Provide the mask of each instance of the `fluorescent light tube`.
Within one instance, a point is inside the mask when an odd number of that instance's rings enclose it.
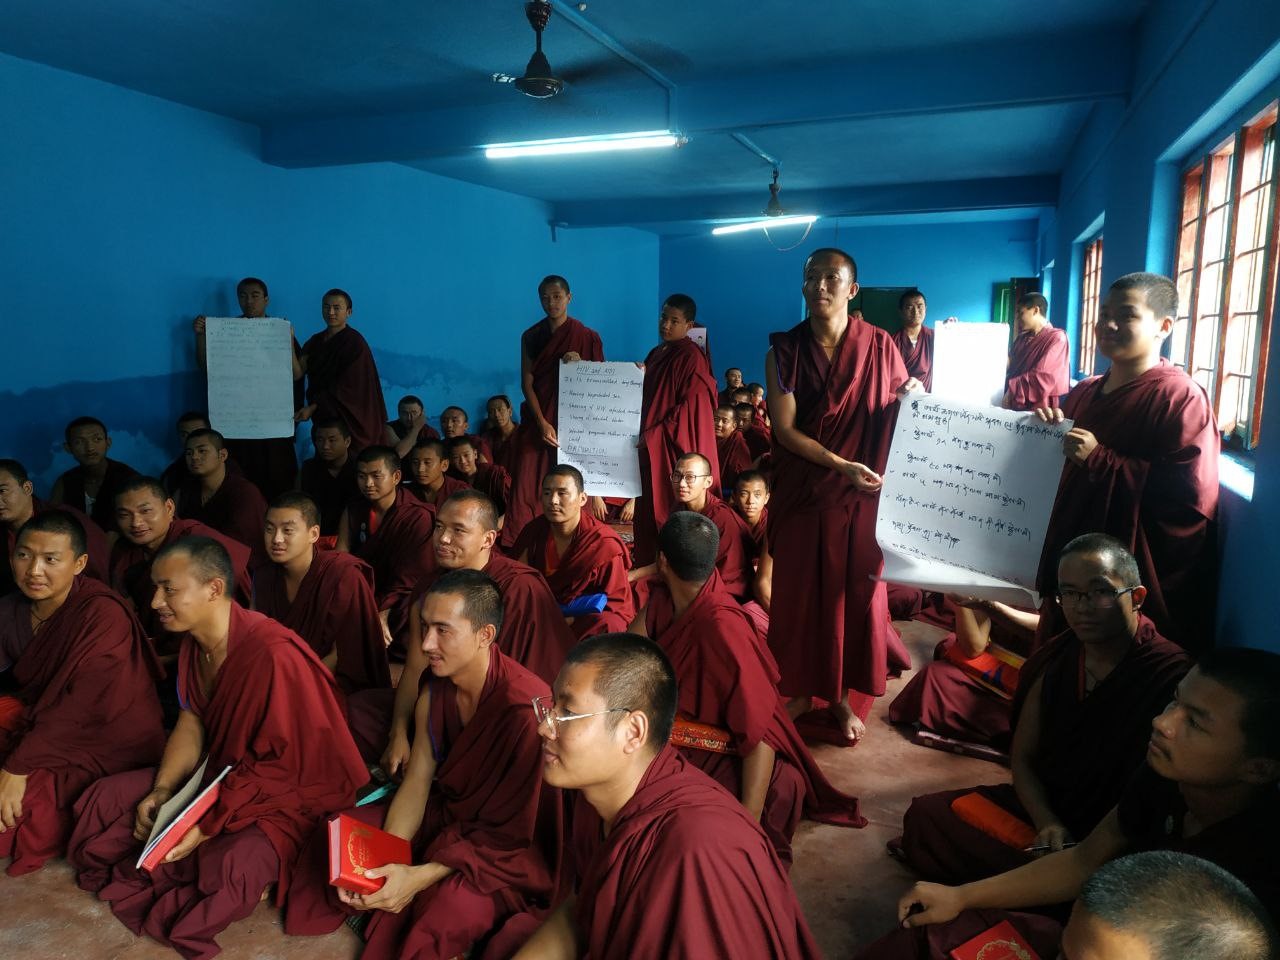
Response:
[[[616,151],[672,147],[682,144],[685,139],[668,131],[645,132],[564,138],[537,141],[491,144],[484,147],[486,157],[490,159],[596,153]]]
[[[712,230],[712,235],[725,235],[779,226],[802,225],[810,225],[819,218],[815,215],[773,217],[719,226]]]

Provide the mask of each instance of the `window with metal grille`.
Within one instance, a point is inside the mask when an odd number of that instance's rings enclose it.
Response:
[[[1080,331],[1077,365],[1081,377],[1092,376],[1095,368],[1096,338],[1095,325],[1099,315],[1103,246],[1103,237],[1099,234],[1086,244],[1082,272]]]

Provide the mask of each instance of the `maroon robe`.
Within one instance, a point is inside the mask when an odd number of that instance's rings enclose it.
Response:
[[[532,388],[546,421],[558,429],[558,396],[560,364],[565,353],[575,352],[585,361],[601,362],[605,359],[600,335],[570,316],[553,331],[549,320],[545,317],[522,333],[521,344],[522,353],[531,362]],[[508,531],[513,543],[525,524],[541,513],[541,484],[546,473],[555,462],[556,449],[547,445],[527,403],[521,403],[521,425],[509,441],[513,448],[507,465],[513,479],[513,487],[504,522],[504,535]]]
[[[770,452],[772,445],[772,432],[756,421],[750,426],[740,431],[750,459],[753,463]]]
[[[1065,332],[1048,324],[1037,333],[1023,333],[1015,339],[1011,348],[1007,367],[1005,388],[1010,409],[1022,411],[1032,410],[1038,407],[1058,407],[1061,399],[1070,389],[1069,343]]]
[[[440,439],[440,435],[436,430],[424,421],[415,437],[415,444],[420,441]],[[410,429],[397,418],[387,424],[400,440],[404,439]],[[400,459],[402,476],[408,482],[407,478],[411,477],[411,470],[409,464],[408,455]]]
[[[526,525],[511,552],[516,557],[525,556],[528,564],[546,577],[547,583],[559,604],[565,605],[580,597],[602,593],[608,597],[605,609],[599,613],[575,615],[571,628],[575,640],[601,633],[624,632],[636,615],[634,599],[627,573],[631,565],[628,550],[620,535],[609,525],[597,519],[584,509],[567,549],[552,568],[548,562],[548,552],[552,545],[550,526],[544,515],[536,517]]]
[[[1119,664],[1091,691],[1083,692],[1084,649],[1070,630],[1037,651],[1023,667],[1014,704],[1014,725],[1036,681],[1042,680],[1039,702],[1040,736],[1032,766],[1056,815],[1078,841],[1083,839],[1118,801],[1129,777],[1142,763],[1150,737],[1151,720],[1164,709],[1192,662],[1180,648],[1159,635],[1151,621],[1141,615],[1133,644]],[[910,864],[923,879],[954,884],[989,876],[1028,861],[1028,857],[958,819],[950,807],[951,801],[971,789],[915,797],[904,818],[902,850]],[[1011,785],[973,788],[1024,821],[1031,822]]]
[[[760,517],[754,526],[747,524],[746,518],[742,518],[747,527],[752,539],[753,551],[751,559],[753,563],[757,563],[767,548],[768,512],[767,506],[762,509]]]
[[[922,325],[915,344],[912,344],[905,330],[900,330],[893,335],[893,340],[899,351],[908,374],[921,382],[926,392],[932,392],[932,370],[934,343],[934,333],[932,329]]]
[[[665,960],[669,958],[733,957],[814,958],[820,956],[786,872],[760,828],[733,796],[667,745],[653,759],[633,795],[618,813],[607,836],[596,811],[579,794],[572,814],[572,853],[578,865],[579,886],[575,917],[583,957],[593,960]]]
[[[755,457],[751,455],[741,430],[735,430],[726,438],[717,438],[717,456],[721,474],[721,488],[728,494],[733,490],[738,474],[750,468]]]
[[[75,507],[48,502],[32,497],[32,517],[51,510],[55,510],[68,514],[79,522],[85,533],[88,561],[82,575],[105,583],[109,581],[110,559],[110,549],[106,535],[101,528],[80,510]],[[5,556],[0,565],[0,597],[16,589],[11,566],[11,557],[16,544],[17,532],[5,526],[3,530],[5,535]]]
[[[259,567],[254,576],[254,608],[298,634],[321,659],[336,651],[337,661],[333,671],[339,686],[346,693],[368,688],[390,688],[391,683],[384,639],[373,589],[373,572],[369,565],[349,553],[313,550],[312,562],[291,603],[288,598],[283,567],[273,562]]]
[[[550,694],[548,685],[494,648],[485,682],[472,718],[464,724],[457,705],[457,687],[424,671],[419,689],[430,688],[429,734],[438,765],[418,834],[413,839],[413,863],[438,863],[459,871],[415,897],[411,906],[398,915],[372,910],[362,957],[366,960],[412,956],[448,958],[466,953],[476,941],[517,913],[543,917],[552,897],[561,848],[561,794],[541,783],[542,754],[531,699]],[[324,935],[336,929],[350,913],[327,883],[328,851],[326,831],[318,831],[300,861],[287,896],[285,931],[289,934]],[[348,810],[361,820],[382,825],[386,807]]]
[[[1086,532],[1104,532],[1117,538],[1136,556],[1143,585],[1149,590],[1142,610],[1165,636],[1194,652],[1212,646],[1217,580],[1216,518],[1219,491],[1218,474],[1220,438],[1210,404],[1202,386],[1164,358],[1155,367],[1109,394],[1102,393],[1109,374],[1083,381],[1073,389],[1062,406],[1066,416],[1096,436],[1098,444],[1083,467],[1065,462],[1041,558],[1037,589],[1043,599],[1038,640],[1065,629],[1060,608],[1054,601],[1059,553],[1070,540]]]
[[[317,407],[311,420],[341,417],[351,432],[351,455],[356,456],[367,447],[384,443],[387,414],[378,373],[371,350],[362,335],[349,325],[331,336],[327,330],[314,334],[303,347],[307,370],[307,401]]]
[[[86,513],[104,533],[116,532],[115,503],[116,490],[125,482],[138,474],[131,466],[118,461],[108,459],[105,475],[91,509],[87,509],[83,468],[78,465],[62,474],[56,482],[62,485],[62,505],[69,506]]]
[[[178,667],[179,700],[202,721],[208,760],[204,778],[209,781],[227,765],[233,769],[221,782],[219,798],[197,824],[208,839],[186,858],[143,874],[134,867],[141,845],[132,835],[136,806],[151,789],[156,770],[146,769],[103,779],[86,792],[76,806],[77,824],[67,853],[82,888],[95,892],[135,934],[145,934],[179,951],[185,957],[210,957],[219,950],[213,938],[230,923],[251,913],[270,881],[285,891],[301,844],[329,813],[349,807],[369,774],[348,734],[334,678],[300,637],[269,618],[233,605],[225,660],[207,697],[197,674],[200,649],[191,637],[184,641]]]
[[[791,865],[791,840],[802,812],[810,819],[842,826],[865,827],[857,799],[843,794],[830,784],[801,738],[778,693],[776,665],[750,619],[727,590],[714,570],[689,608],[677,616],[671,595],[664,583],[653,585],[646,610],[646,633],[663,648],[672,664],[679,686],[678,712],[689,718],[730,732],[732,755],[684,748],[687,758],[739,798],[742,785],[742,761],[762,740],[775,750],[777,755],[760,823],[783,864]]]
[[[379,610],[390,610],[388,625],[393,638],[401,639],[407,628],[410,596],[420,580],[437,566],[431,539],[434,527],[435,507],[418,499],[403,486],[396,492],[395,501],[382,517],[373,533],[369,533],[370,505],[364,498],[351,501],[347,508],[349,548],[352,554],[368,563],[374,573],[374,586]]]
[[[347,505],[358,493],[356,485],[354,457],[349,456],[335,477],[324,463],[316,458],[309,458],[302,465],[299,477],[299,486],[316,504],[320,513],[321,536],[336,536],[339,531],[343,512]]]
[[[13,877],[38,869],[48,858],[63,854],[72,828],[72,808],[82,792],[98,778],[159,762],[165,739],[154,681],[160,674],[159,665],[138,621],[118,595],[98,581],[77,577],[65,602],[33,636],[29,600],[19,593],[0,599],[0,672],[11,669],[22,713],[13,729],[0,729],[0,767],[15,775],[28,777],[22,815],[16,828],[0,832],[0,858],[13,857],[6,871]]]
[[[714,412],[717,405],[716,381],[707,358],[698,345],[686,337],[673,342],[658,344],[645,359],[639,453],[642,494],[636,505],[634,557],[638,567],[652,563],[656,556],[657,533],[677,506],[670,479],[677,461],[685,453],[699,453],[708,460],[712,479],[712,491],[722,487],[714,425]]]
[[[446,473],[442,478],[442,485],[436,492],[434,496],[429,497],[417,483],[409,483],[406,488],[419,500],[430,505],[434,511],[439,508],[449,496],[458,491],[470,489],[471,485],[464,480],[457,479]]]
[[[490,428],[483,431],[481,435],[488,444],[491,451],[491,462],[502,467],[510,474],[514,475],[514,458],[520,425],[516,421],[513,431],[509,436],[505,437],[495,428]]]
[[[835,703],[850,689],[871,696],[884,695],[892,630],[884,584],[874,579],[883,563],[874,535],[879,494],[860,494],[844,475],[812,463],[778,444],[774,451],[776,467],[767,534],[774,563],[769,641],[781,667],[780,689],[785,696],[816,696]],[[890,335],[870,324],[851,321],[831,360],[816,342],[807,322],[771,337],[780,389],[795,396],[795,427],[835,454],[883,474],[897,411],[895,391],[908,376]]]
[[[495,504],[499,516],[504,515],[511,490],[512,481],[510,475],[504,467],[493,463],[477,462],[476,472],[470,477],[451,469],[447,475],[451,479],[458,480],[484,494]]]
[[[750,601],[753,595],[755,543],[750,529],[745,522],[731,507],[712,492],[707,491],[705,508],[699,512],[714,523],[719,533],[719,544],[716,562],[716,568],[725,588],[734,598],[743,603]]]
[[[264,527],[266,502],[258,488],[245,478],[227,473],[217,491],[202,504],[200,484],[196,478],[189,477],[180,489],[176,502],[178,515],[185,519],[197,521],[248,547],[251,555],[250,565],[254,566],[267,561],[264,542]]]

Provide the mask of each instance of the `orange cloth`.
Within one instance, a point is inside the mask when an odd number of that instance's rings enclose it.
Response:
[[[956,798],[950,806],[959,819],[1007,845],[1019,849],[1025,849],[1034,843],[1037,833],[1034,828],[979,793],[968,793]]]

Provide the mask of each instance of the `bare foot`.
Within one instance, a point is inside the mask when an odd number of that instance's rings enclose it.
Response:
[[[810,711],[812,707],[812,702],[810,697],[804,696],[790,698],[786,705],[786,709],[790,717],[793,721],[802,715]]]
[[[842,700],[840,702],[832,704],[829,709],[837,724],[847,739],[855,743],[861,740],[866,734],[865,724],[855,714],[846,701]]]

